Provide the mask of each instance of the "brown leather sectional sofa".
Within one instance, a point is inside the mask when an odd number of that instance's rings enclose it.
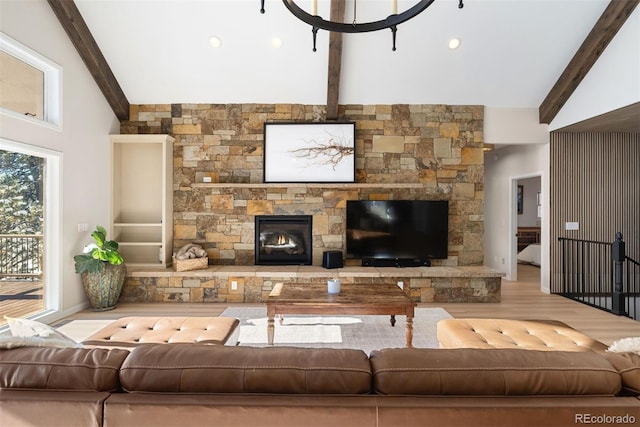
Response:
[[[130,351],[119,349],[20,348],[0,351],[0,426],[155,426],[358,426],[520,426],[632,425],[640,423],[640,356],[630,353],[567,352],[508,349],[389,349],[374,352],[369,356],[359,350],[233,347],[197,344],[148,344]]]

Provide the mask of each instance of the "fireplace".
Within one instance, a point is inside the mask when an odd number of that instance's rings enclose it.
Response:
[[[312,216],[308,215],[260,215],[255,217],[255,265],[312,265]]]

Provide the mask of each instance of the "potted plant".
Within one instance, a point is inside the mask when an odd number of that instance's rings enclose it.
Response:
[[[96,242],[85,246],[82,254],[74,256],[76,274],[80,274],[85,292],[89,300],[90,309],[96,311],[105,311],[115,308],[121,292],[125,277],[126,269],[123,258],[118,250],[119,244],[115,241],[106,239],[106,229],[99,224],[91,235]]]

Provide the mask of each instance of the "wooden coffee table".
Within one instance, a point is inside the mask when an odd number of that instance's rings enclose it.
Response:
[[[416,305],[396,284],[342,284],[340,294],[328,294],[326,284],[313,284],[277,283],[266,300],[268,321],[268,344],[273,345],[276,315],[291,314],[320,314],[324,315],[339,314],[384,315],[390,315],[391,326],[395,325],[395,315],[406,315],[406,347],[412,347],[414,309]]]

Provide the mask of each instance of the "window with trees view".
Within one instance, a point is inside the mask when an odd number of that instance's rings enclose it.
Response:
[[[0,311],[6,315],[20,317],[44,310],[45,306],[44,295],[44,262],[45,252],[44,237],[45,195],[44,187],[45,158],[0,149]]]

